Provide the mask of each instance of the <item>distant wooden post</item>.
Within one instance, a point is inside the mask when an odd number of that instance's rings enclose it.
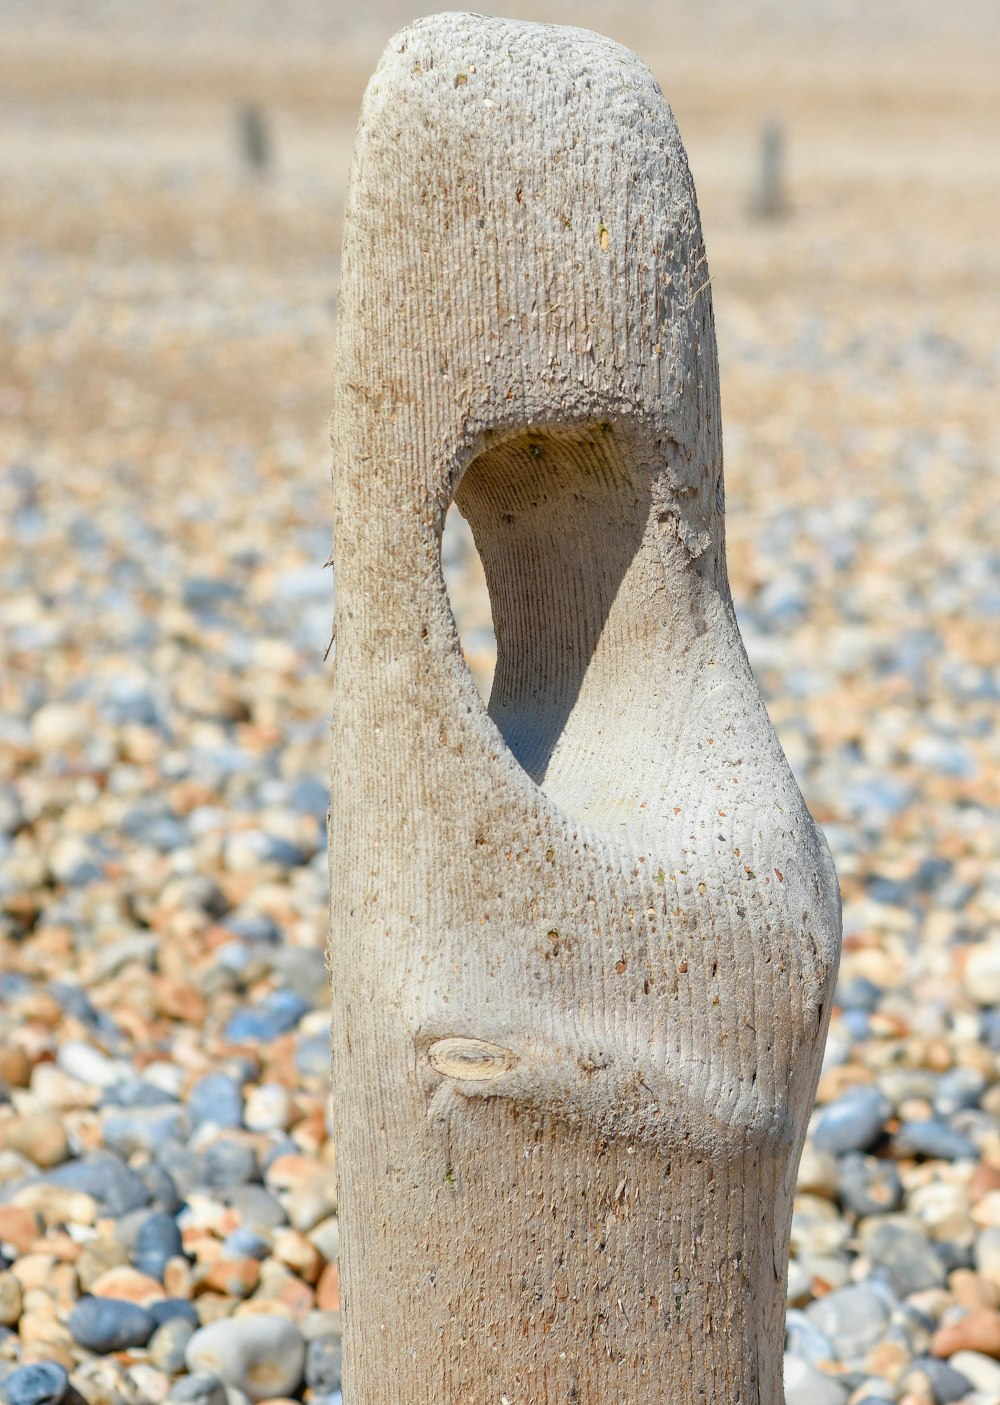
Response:
[[[762,218],[777,218],[785,214],[788,209],[784,179],[785,150],[784,129],[780,122],[772,119],[766,122],[761,130],[760,145],[760,163],[757,188],[752,204],[753,213]]]
[[[346,1399],[353,1405],[623,1405],[639,1402],[775,1405],[780,1401],[786,1267],[796,1166],[818,1075],[839,951],[839,903],[832,861],[796,787],[761,703],[735,623],[724,561],[721,433],[710,287],[691,177],[672,115],[647,69],[628,50],[590,32],[451,13],[421,21],[392,39],[365,95],[346,216],[335,413],[337,625],[331,839],[334,1086],[341,1204]],[[440,568],[442,523],[453,494],[472,525],[490,587],[499,658],[488,712],[463,662]]]
[[[248,169],[258,177],[265,175],[270,167],[272,156],[271,136],[266,115],[262,108],[253,102],[241,105],[237,112],[237,129],[240,154]]]

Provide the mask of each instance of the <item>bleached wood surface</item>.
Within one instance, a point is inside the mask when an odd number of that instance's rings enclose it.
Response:
[[[740,642],[725,576],[720,413],[710,289],[692,182],[672,114],[648,71],[628,50],[589,32],[449,13],[419,23],[392,39],[365,95],[346,218],[334,419],[338,614],[331,839],[334,1081],[344,1250],[342,1256],[347,1405],[536,1405],[780,1401],[785,1272],[795,1170],[818,1072],[838,958],[839,906],[834,870],[769,725]],[[453,495],[471,522],[490,585],[499,662],[488,715],[462,659],[439,565],[443,518]]]

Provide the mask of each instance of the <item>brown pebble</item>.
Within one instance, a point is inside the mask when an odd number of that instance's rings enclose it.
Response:
[[[949,1326],[939,1328],[934,1334],[931,1341],[931,1351],[936,1357],[948,1358],[958,1351],[973,1350],[1000,1360],[1000,1312],[987,1308],[977,1308],[970,1311],[964,1318]]]
[[[57,1321],[53,1314],[36,1312],[30,1313],[26,1312],[22,1315],[19,1327],[19,1336],[24,1344],[32,1343],[59,1346],[68,1350],[72,1348],[73,1342],[71,1335],[67,1328]]]
[[[21,1360],[22,1365],[27,1365],[45,1362],[55,1362],[69,1372],[75,1368],[76,1362],[72,1349],[63,1347],[45,1340],[22,1345]]]
[[[856,1064],[845,1064],[828,1069],[822,1076],[817,1092],[817,1100],[823,1104],[833,1101],[851,1088],[861,1084],[870,1084],[873,1080],[873,1075],[868,1069]]]
[[[297,1045],[297,1037],[293,1032],[280,1036],[267,1045],[264,1051],[266,1062],[266,1077],[268,1081],[281,1083],[290,1088],[294,1088],[299,1079],[295,1064],[295,1057]]]
[[[1000,1169],[986,1161],[980,1161],[973,1172],[969,1184],[969,1194],[973,1205],[987,1194],[1000,1189]]]
[[[14,1206],[38,1212],[46,1225],[59,1225],[71,1223],[87,1226],[94,1224],[97,1216],[97,1201],[87,1193],[43,1183],[25,1186],[14,1194],[11,1202]]]
[[[163,1286],[155,1279],[127,1265],[111,1267],[91,1283],[90,1291],[93,1296],[127,1301],[146,1308],[150,1303],[163,1300],[165,1296]]]
[[[154,988],[154,995],[156,1012],[163,1016],[199,1026],[204,1023],[206,1012],[206,1004],[204,998],[196,988],[185,979],[165,977],[157,979]]]
[[[305,1235],[296,1230],[288,1228],[280,1228],[275,1231],[273,1253],[275,1258],[290,1269],[300,1278],[310,1285],[314,1285],[317,1281],[324,1265],[324,1261],[318,1249]]]
[[[93,1284],[110,1270],[127,1264],[128,1256],[123,1246],[113,1239],[101,1238],[87,1242],[82,1248],[76,1266],[80,1285],[86,1293],[92,1292]]]
[[[52,1254],[61,1264],[70,1264],[75,1263],[81,1253],[81,1246],[66,1233],[57,1231],[38,1237],[29,1247],[28,1252],[39,1252]]]
[[[232,1315],[239,1300],[231,1296],[215,1292],[205,1292],[195,1300],[195,1304],[200,1323],[205,1326],[212,1322]]]
[[[68,1311],[79,1298],[79,1284],[75,1267],[72,1263],[59,1262],[53,1270],[50,1286],[50,1291],[60,1311]]]
[[[23,1294],[21,1285],[17,1277],[9,1271],[0,1271],[0,1326],[9,1327],[15,1327],[21,1315],[23,1306]]]
[[[229,1260],[221,1258],[209,1265],[206,1271],[200,1276],[202,1285],[209,1290],[240,1298],[244,1297],[253,1291],[260,1279],[260,1264],[258,1260],[248,1258]]]
[[[339,1264],[335,1262],[327,1264],[318,1280],[316,1295],[316,1306],[323,1311],[337,1311],[340,1307]]]
[[[22,1315],[36,1315],[51,1320],[55,1319],[56,1313],[54,1298],[46,1288],[34,1288],[24,1291],[22,1301]]]
[[[236,1317],[259,1315],[274,1315],[293,1322],[297,1320],[295,1312],[289,1307],[276,1298],[264,1298],[257,1297],[248,1299],[238,1304],[233,1314]]]
[[[306,1155],[286,1154],[275,1159],[267,1168],[266,1182],[270,1190],[281,1189],[292,1189],[317,1176],[317,1167],[315,1161]]]
[[[1000,1307],[1000,1292],[996,1286],[970,1269],[956,1269],[949,1275],[948,1286],[956,1302],[961,1306],[970,1309]]]
[[[33,1021],[53,1029],[63,1021],[63,1009],[55,997],[44,991],[33,991],[18,1001],[18,1017],[25,1022]]]
[[[61,1120],[50,1113],[42,1112],[20,1115],[0,1122],[0,1148],[18,1151],[43,1169],[54,1167],[65,1161],[69,1155],[69,1145]]]
[[[944,1072],[951,1068],[953,1063],[952,1053],[947,1043],[942,1038],[936,1038],[928,1041],[925,1053],[925,1066],[936,1072]]]
[[[42,1227],[40,1218],[33,1210],[7,1205],[0,1205],[0,1246],[10,1245],[18,1256],[26,1253],[40,1233]]]
[[[187,1300],[191,1300],[193,1289],[193,1280],[191,1266],[187,1259],[181,1256],[177,1256],[168,1260],[164,1268],[163,1281],[164,1290],[167,1297]]]
[[[327,1138],[326,1118],[324,1109],[321,1105],[312,1109],[293,1126],[290,1133],[292,1140],[308,1154],[314,1155],[319,1152]]]
[[[894,1385],[898,1384],[911,1360],[910,1352],[898,1343],[882,1342],[871,1350],[865,1362],[866,1371],[887,1380]]]
[[[198,1264],[211,1264],[222,1258],[222,1245],[212,1228],[202,1225],[189,1225],[182,1230],[182,1242],[185,1254],[195,1259]]]
[[[18,1279],[24,1292],[39,1288],[45,1288],[56,1262],[54,1256],[42,1253],[22,1254],[12,1265],[11,1270]]]
[[[317,1306],[317,1295],[312,1288],[294,1275],[289,1275],[277,1291],[272,1301],[287,1307],[295,1319],[303,1317]]]
[[[28,1086],[31,1074],[31,1063],[26,1052],[20,1045],[0,1045],[0,1082],[10,1087],[24,1088]]]

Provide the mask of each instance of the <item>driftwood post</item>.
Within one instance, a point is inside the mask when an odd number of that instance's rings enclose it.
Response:
[[[818,1073],[837,961],[840,913],[834,869],[768,722],[737,631],[725,572],[719,398],[709,281],[691,177],[671,112],[648,71],[628,50],[589,32],[447,13],[418,23],[392,39],[364,99],[346,220],[335,415],[337,630],[331,847],[334,1077],[342,1221],[346,1383],[348,1405],[753,1405],[780,1402],[786,1262],[796,1164]],[[471,522],[488,577],[500,654],[488,713],[462,660],[439,563],[444,516],[453,495]]]

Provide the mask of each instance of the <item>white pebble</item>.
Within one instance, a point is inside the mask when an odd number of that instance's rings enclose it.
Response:
[[[274,1083],[266,1083],[250,1089],[246,1098],[244,1110],[244,1123],[249,1130],[262,1132],[284,1130],[291,1124],[293,1105],[291,1097],[285,1086]]]
[[[848,1397],[848,1391],[842,1386],[799,1358],[786,1354],[784,1358],[784,1384],[786,1405],[844,1405]]]
[[[292,1395],[301,1382],[305,1357],[305,1344],[299,1329],[285,1318],[268,1314],[254,1314],[249,1316],[220,1319],[198,1330],[188,1344],[185,1357],[189,1370],[214,1374],[226,1384],[241,1390],[253,1401]]]

